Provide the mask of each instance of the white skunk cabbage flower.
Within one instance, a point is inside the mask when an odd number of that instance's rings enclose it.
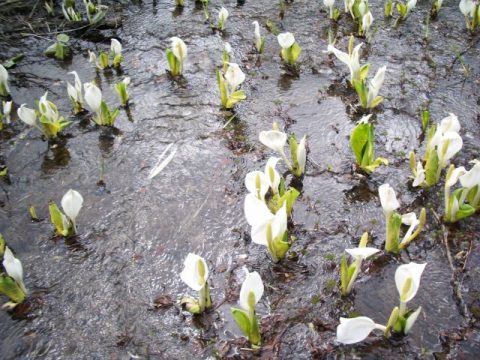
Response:
[[[11,114],[13,103],[13,101],[4,101],[3,104],[3,114],[5,117],[5,123],[9,124],[11,121]]]
[[[402,244],[406,242],[410,237],[415,229],[420,223],[420,222],[417,218],[416,214],[414,212],[410,212],[401,216],[402,220],[402,223],[408,226],[409,226],[409,228],[405,234],[400,244]]]
[[[252,228],[264,223],[273,217],[273,215],[263,200],[260,200],[254,193],[250,193],[246,195],[244,203],[244,211],[247,222]]]
[[[401,302],[406,303],[414,298],[419,288],[421,276],[427,264],[419,264],[412,262],[408,264],[400,265],[397,269],[395,275],[395,281],[397,289],[399,293]]]
[[[410,314],[406,320],[405,326],[404,329],[404,334],[408,334],[412,327],[416,321],[421,312],[422,308],[420,305],[412,314]]]
[[[469,17],[467,16],[473,17],[476,5],[474,1],[472,0],[461,0],[459,4],[459,6],[460,10],[465,17]]]
[[[274,151],[283,154],[285,145],[287,141],[287,136],[285,133],[278,130],[269,130],[267,131],[261,131],[259,135],[259,139],[261,143],[269,148]]]
[[[235,91],[235,90],[245,79],[245,75],[238,65],[238,64],[234,63],[230,63],[227,65],[229,65],[224,77],[227,82],[228,85],[231,93]]]
[[[374,20],[372,13],[369,11],[363,15],[362,20],[362,29],[366,35],[368,33],[371,26]]]
[[[252,24],[254,25],[254,32],[255,46],[257,50],[257,51],[261,51],[263,42],[260,31],[260,27],[258,21],[254,21]]]
[[[253,242],[260,245],[269,246],[268,239],[270,235],[272,240],[283,236],[283,235],[287,229],[287,218],[286,203],[284,202],[283,206],[279,209],[275,215],[272,214],[262,222],[257,223],[256,226],[252,226],[251,233],[251,237]]]
[[[171,40],[171,50],[176,58],[182,63],[183,63],[187,55],[187,47],[183,40],[177,37],[173,37],[169,40]]]
[[[400,207],[400,205],[396,197],[395,191],[393,189],[389,184],[384,184],[379,187],[378,191],[379,191],[380,200],[385,216],[388,218],[391,213]]]
[[[270,184],[268,177],[264,173],[260,171],[252,171],[247,174],[245,178],[245,185],[248,191],[256,196],[259,200],[264,200],[265,195],[268,191]]]
[[[112,52],[114,56],[121,55],[122,51],[122,46],[120,42],[116,39],[111,39],[111,52]]]
[[[459,179],[463,187],[470,189],[471,189],[477,185],[480,185],[480,161],[476,159],[469,162],[473,164],[474,164],[472,168],[468,171],[467,171],[459,177]],[[463,169],[464,171],[466,170],[463,167],[455,169],[455,170],[459,169]],[[476,192],[480,193],[480,189]]]
[[[406,5],[407,7],[407,13],[411,11],[416,6],[417,0],[408,0]]]
[[[8,276],[12,277],[15,281],[26,294],[27,292],[26,288],[23,280],[23,268],[20,260],[16,258],[11,251],[9,247],[5,247],[3,263],[3,267],[4,267]]]
[[[464,184],[461,179],[467,173],[466,169],[462,166],[461,167],[455,168],[449,178],[446,180],[445,185],[447,187],[451,187],[455,185],[459,179],[460,179],[461,182],[463,187],[468,187],[464,185]],[[480,166],[479,169],[480,171]]]
[[[70,189],[62,198],[61,202],[62,208],[64,212],[71,221],[74,227],[74,231],[76,232],[76,223],[75,221],[83,204],[83,198],[81,194],[75,190]]]
[[[101,110],[102,96],[101,90],[93,83],[86,83],[84,84],[85,96],[85,101],[87,105],[91,110],[92,111],[97,114],[101,114]]]
[[[341,343],[346,344],[353,344],[361,341],[368,337],[369,334],[375,329],[385,331],[385,326],[376,323],[371,319],[364,316],[353,318],[340,318],[340,324],[337,328],[336,335],[336,340]]]
[[[244,268],[246,275],[245,279],[242,284],[239,297],[239,303],[242,308],[247,311],[255,309],[256,304],[259,302],[263,295],[264,290],[264,286],[261,278],[259,274],[255,271],[250,273],[246,268]]]
[[[190,252],[184,262],[184,268],[180,275],[183,282],[191,288],[196,291],[200,291],[205,285],[208,279],[209,273],[207,265],[203,258]]]
[[[76,71],[73,71],[68,73],[74,75],[75,79],[74,86],[72,86],[67,80],[67,92],[70,98],[81,104],[83,104],[82,83]]]
[[[30,126],[35,126],[36,124],[36,113],[34,109],[26,108],[26,104],[22,104],[18,110],[17,109],[17,113],[20,119],[21,120],[25,123]]]
[[[370,85],[368,89],[368,91],[367,106],[370,107],[372,103],[378,95],[380,89],[383,84],[386,70],[386,66],[382,66],[384,67],[379,68],[374,78],[370,81]]]
[[[228,10],[224,7],[222,6],[220,10],[219,9],[218,18],[219,20],[224,22],[228,19],[229,15],[229,14]]]
[[[292,33],[288,32],[284,32],[286,33],[280,33],[277,37],[278,42],[280,46],[284,49],[288,49],[289,48],[295,43],[295,39]]]
[[[332,45],[329,44],[327,50],[332,53],[342,62],[347,65],[350,71],[350,82],[355,79],[359,79],[360,64],[359,61],[359,52],[361,47],[364,43],[360,43],[353,49],[352,54],[346,53],[337,49]]]
[[[354,248],[346,249],[344,250],[350,255],[357,260],[361,260],[362,261],[375,254],[379,252],[380,250],[375,248],[367,247],[358,247]]]
[[[463,141],[460,135],[457,132],[449,131],[443,135],[437,148],[437,153],[440,165],[445,165],[454,155],[460,151],[463,146]]]
[[[297,161],[299,165],[302,175],[305,171],[306,159],[306,135],[304,135],[299,144],[298,143],[296,158],[297,156]]]
[[[227,54],[231,54],[232,50],[232,48],[230,44],[231,43],[225,42],[224,45],[224,50]]]
[[[272,190],[274,194],[278,194],[280,182],[281,182],[281,178],[280,174],[276,170],[276,166],[277,164],[281,159],[277,157],[270,157],[267,162],[266,166],[265,167],[265,175],[269,184],[269,185]]]
[[[5,91],[0,91],[0,93],[2,96],[6,96],[10,92],[8,84],[8,72],[2,64],[0,64],[0,89]]]
[[[417,163],[416,170],[416,174],[412,185],[415,187],[420,186],[424,182],[426,178],[425,173],[426,171],[423,166],[421,161],[418,161]]]

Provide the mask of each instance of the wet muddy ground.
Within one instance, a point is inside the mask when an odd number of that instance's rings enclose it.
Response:
[[[371,42],[364,46],[360,62],[372,64],[371,72],[387,64],[383,104],[374,111],[376,155],[388,158],[391,164],[366,177],[352,171],[353,158],[347,137],[361,115],[355,109],[356,96],[348,86],[347,67],[326,53],[329,31],[337,37],[337,46],[344,50],[354,24],[346,15],[333,25],[318,1],[296,0],[288,6],[281,21],[277,1],[224,1],[230,13],[224,35],[213,31],[205,23],[201,7],[188,0],[182,12],[175,9],[172,1],[149,1],[111,5],[106,26],[71,31],[73,59],[61,63],[42,54],[57,32],[76,28],[58,19],[45,19],[43,10],[16,10],[1,26],[1,61],[21,52],[27,56],[10,72],[11,93],[16,106],[26,102],[30,108],[46,90],[63,115],[71,114],[65,80],[73,81],[68,72],[76,70],[83,82],[98,80],[108,104],[119,104],[112,86],[126,75],[132,77],[130,109],[121,111],[114,131],[93,126],[86,116],[73,117],[65,143],[50,149],[38,132],[17,121],[0,133],[1,162],[8,167],[9,177],[0,182],[0,232],[22,262],[30,295],[27,304],[10,313],[0,312],[0,348],[3,359],[122,359],[253,358],[309,359],[313,358],[474,359],[480,346],[480,252],[478,215],[451,226],[442,226],[433,215],[442,213],[442,183],[428,190],[413,189],[409,183],[408,152],[424,147],[420,111],[428,107],[435,123],[452,111],[460,119],[464,148],[453,160],[458,167],[477,157],[480,146],[480,34],[468,34],[456,1],[445,1],[437,20],[430,21],[428,39],[424,22],[431,4],[420,2],[409,18],[395,29],[393,20],[383,19],[383,2],[371,1],[375,29]],[[308,137],[309,153],[302,194],[293,211],[295,241],[288,258],[276,265],[270,261],[264,248],[251,243],[243,211],[244,177],[248,171],[263,169],[270,152],[258,142],[258,133],[269,128],[274,120],[287,131]],[[375,248],[384,246],[384,218],[377,193],[379,185],[389,182],[397,192],[402,213],[427,207],[427,228],[401,256],[380,255],[367,262],[351,296],[342,300],[338,288],[338,262],[345,248],[356,246],[363,231],[370,231]],[[334,339],[339,317],[360,314],[385,324],[398,299],[393,277],[397,265],[411,261],[428,263],[419,293],[410,305],[425,309],[409,336],[384,339],[376,335],[355,346],[340,346]],[[257,354],[251,352],[232,319],[229,308],[237,302],[244,266],[261,273],[266,289],[258,310],[262,319],[263,347]],[[215,310],[197,318],[179,310],[180,296],[193,293],[178,277],[188,251],[203,255],[209,265]],[[248,76],[243,86],[248,98],[236,108],[236,119],[224,127],[230,115],[220,110],[214,70],[220,65],[224,40],[233,46],[233,58]],[[77,220],[80,235],[66,239],[55,237],[48,217],[48,200],[58,202],[69,188],[77,189],[86,200]],[[277,39],[264,26],[269,18],[282,30],[293,32],[303,49],[298,77],[287,74],[281,64]],[[87,50],[108,49],[112,36],[120,40],[124,48],[123,74],[96,71],[88,62]],[[182,37],[189,49],[183,81],[173,81],[167,76],[164,52],[172,35]],[[179,147],[174,159],[161,174],[149,181],[146,177],[167,145],[173,142]],[[253,20],[259,21],[267,38],[265,52],[261,57],[253,53]],[[30,221],[28,206],[34,205],[42,221]],[[213,0],[209,3],[214,16],[221,3]]]

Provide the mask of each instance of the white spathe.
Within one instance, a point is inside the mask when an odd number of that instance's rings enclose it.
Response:
[[[426,178],[425,173],[426,172],[423,166],[421,161],[418,161],[417,163],[416,170],[416,174],[412,185],[415,187],[420,186],[424,182]]]
[[[245,80],[245,75],[241,69],[240,68],[238,64],[234,63],[229,63],[228,69],[226,71],[224,77],[232,92]]]
[[[427,264],[419,264],[412,262],[408,264],[400,265],[397,269],[395,273],[395,280],[396,286],[401,298],[400,300],[405,303],[413,299],[418,291],[420,283],[421,276]],[[406,283],[410,278],[412,282],[411,285],[408,289],[404,289]],[[407,290],[405,294],[401,294],[405,290]]]
[[[37,125],[36,124],[36,113],[34,109],[26,108],[26,104],[22,104],[18,110],[17,109],[17,113],[20,119],[28,125],[33,126]]]
[[[189,253],[186,258],[184,262],[184,268],[180,275],[183,282],[191,288],[196,291],[200,291],[205,285],[208,279],[209,273],[207,265],[203,258],[193,253]]]
[[[437,148],[437,153],[439,160],[439,164],[446,164],[448,160],[450,160],[454,155],[460,151],[463,146],[463,141],[460,135],[456,132],[451,131],[447,131],[442,137],[440,142]]]
[[[301,170],[302,175],[303,174],[305,170],[306,160],[306,135],[304,135],[297,147],[297,152],[296,157],[297,155],[297,161]]]
[[[400,205],[396,197],[395,191],[393,189],[389,184],[384,184],[379,187],[379,192],[380,200],[385,216],[387,216],[400,207]]]
[[[259,135],[259,139],[261,143],[276,152],[283,154],[284,148],[287,141],[287,135],[283,132],[276,130],[271,130],[267,131],[261,131]]]
[[[229,16],[229,14],[228,10],[224,7],[222,6],[220,10],[219,9],[218,17],[219,21],[225,23]]]
[[[183,40],[178,37],[173,37],[169,40],[171,40],[171,50],[176,58],[181,62],[183,63],[187,55],[187,47]]]
[[[83,197],[78,191],[70,189],[65,194],[62,198],[61,203],[64,212],[73,223],[75,223],[75,220],[83,204]]]
[[[0,64],[0,84],[3,84],[4,87],[8,94],[10,91],[9,92],[8,81],[8,72],[2,64]]]
[[[253,171],[246,174],[245,180],[245,185],[248,191],[256,196],[261,200],[264,200],[265,195],[270,187],[270,183],[268,178],[263,172],[259,171]]]
[[[281,159],[277,157],[270,157],[267,162],[267,163],[265,167],[265,175],[269,184],[270,188],[271,187],[274,194],[277,194],[279,190],[279,186],[281,181],[281,177],[277,170],[276,169],[277,162],[281,160]]]
[[[407,7],[407,12],[411,11],[416,6],[417,0],[408,0],[406,5]]]
[[[244,203],[244,211],[247,222],[251,227],[255,227],[259,224],[263,224],[274,216],[269,209],[265,203],[265,202],[257,198],[255,194],[251,193],[246,195]]]
[[[420,222],[417,218],[416,214],[413,212],[411,212],[406,214],[402,215],[402,223],[408,226],[409,226],[409,228],[405,234],[401,242],[401,244],[405,243],[412,234],[415,229],[420,223]]]
[[[356,259],[361,258],[359,259],[363,260],[379,252],[380,250],[375,248],[367,247],[355,247],[357,248],[345,249],[346,252]]]
[[[111,51],[115,56],[120,55],[121,55],[122,50],[122,46],[120,42],[116,39],[111,39]]]
[[[4,101],[3,104],[3,113],[5,117],[5,121],[8,125],[11,121],[11,114],[13,103],[13,101]]]
[[[232,50],[232,48],[230,44],[231,43],[225,42],[224,45],[224,50],[227,54],[231,54]]]
[[[279,44],[283,49],[287,49],[291,47],[295,42],[295,39],[292,33],[288,32],[284,32],[286,33],[282,33],[278,34],[277,39]]]
[[[336,340],[341,343],[346,344],[353,344],[361,341],[368,337],[371,331],[375,329],[379,329],[383,331],[385,328],[384,326],[377,324],[371,319],[364,316],[353,318],[340,318],[340,325],[337,326],[336,336]]]
[[[408,334],[416,321],[421,312],[422,308],[420,305],[413,313],[409,315],[406,321],[404,329],[404,334]]]
[[[455,168],[448,179],[446,180],[445,185],[447,187],[451,187],[455,185],[459,179],[459,178],[464,176],[467,172],[465,168],[462,165],[461,167]],[[468,186],[465,186],[462,182],[462,186],[466,187]],[[480,166],[479,169],[480,171]]]
[[[20,260],[19,260],[14,256],[9,247],[5,247],[3,262],[3,266],[8,276],[12,277],[15,281],[25,293],[27,292],[23,280],[23,268]]]
[[[384,66],[379,69],[378,70],[374,78],[370,81],[370,85],[368,91],[368,96],[367,103],[369,107],[378,95],[380,89],[383,84],[386,70],[386,66]]]
[[[334,6],[335,0],[323,0],[323,2],[324,6],[328,8],[332,8]]]
[[[250,273],[245,267],[244,269],[246,276],[242,284],[240,291],[239,299],[239,303],[242,308],[246,310],[255,310],[250,308],[252,305],[254,308],[263,295],[264,290],[264,286],[261,278],[259,274],[255,271]],[[250,294],[253,294],[253,304],[248,300],[251,298]]]
[[[332,52],[340,61],[347,65],[350,71],[350,82],[354,79],[358,79],[360,67],[359,58],[359,52],[361,47],[364,43],[360,43],[354,48],[351,54],[346,53],[337,49],[332,45],[329,44],[327,48],[328,52]]]
[[[80,79],[76,71],[73,71],[68,73],[74,75],[75,79],[74,84],[76,85],[72,86],[68,81],[67,84],[67,92],[70,98],[81,104],[83,104],[82,84]]]
[[[363,15],[362,20],[362,28],[365,33],[369,33],[368,32],[374,20],[372,13],[369,11]]]
[[[460,10],[464,16],[473,16],[475,9],[475,2],[472,0],[461,0],[459,4],[459,5]]]
[[[282,207],[277,211],[275,215],[271,214],[271,216],[267,218],[262,222],[258,222],[252,227],[251,232],[251,237],[253,242],[260,245],[268,246],[268,234],[270,229],[271,240],[283,237],[284,234],[287,229],[287,219],[286,202],[284,202]]]
[[[463,187],[470,189],[477,185],[480,185],[480,161],[476,159],[469,162],[473,164],[473,166],[471,169],[460,176],[459,177],[460,182]],[[476,191],[480,192],[480,188]],[[463,170],[465,170],[462,166]]]
[[[258,21],[254,21],[252,24],[254,25],[254,32],[255,42],[257,43],[261,42],[262,38],[261,40],[260,27]]]
[[[87,105],[94,113],[99,114],[101,113],[102,94],[100,89],[93,83],[86,83],[85,85],[84,83],[85,97],[85,101]]]

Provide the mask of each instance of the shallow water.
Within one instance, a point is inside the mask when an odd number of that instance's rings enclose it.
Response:
[[[330,24],[316,2],[298,0],[288,6],[283,21],[279,20],[277,1],[224,1],[230,12],[225,35],[213,32],[204,22],[202,11],[189,0],[180,15],[172,6],[173,1],[156,1],[114,6],[114,15],[122,21],[118,28],[73,32],[73,60],[64,64],[41,55],[51,40],[46,28],[39,28],[35,37],[27,27],[0,42],[4,60],[22,51],[27,57],[10,71],[12,96],[16,104],[30,105],[46,91],[65,116],[71,111],[64,80],[73,81],[69,71],[76,70],[83,82],[98,79],[108,104],[118,104],[113,84],[123,78],[120,74],[97,72],[88,62],[86,49],[108,49],[110,36],[120,39],[124,48],[123,74],[132,77],[130,111],[122,110],[116,123],[117,133],[96,127],[75,117],[65,145],[50,150],[37,132],[17,122],[2,134],[0,150],[11,176],[1,183],[0,231],[23,264],[27,288],[31,291],[29,306],[10,313],[0,311],[0,347],[3,358],[139,358],[176,359],[217,357],[253,357],[236,338],[241,335],[232,320],[229,309],[237,300],[244,265],[260,273],[267,287],[259,307],[264,337],[263,358],[320,358],[474,358],[480,342],[478,332],[478,261],[472,260],[478,252],[478,215],[448,228],[452,255],[465,251],[468,266],[453,279],[439,227],[429,208],[427,230],[400,257],[380,256],[377,261],[367,262],[351,297],[341,300],[337,287],[330,284],[338,280],[338,262],[345,247],[356,246],[363,231],[371,232],[374,246],[381,247],[384,240],[384,219],[377,194],[378,186],[388,181],[394,188],[405,212],[431,206],[441,214],[440,185],[428,191],[413,190],[407,182],[409,171],[407,152],[423,146],[419,112],[429,103],[433,121],[440,121],[450,111],[459,116],[465,148],[454,159],[455,164],[467,166],[468,161],[478,156],[480,132],[479,121],[479,35],[468,35],[456,3],[444,4],[438,19],[431,21],[429,41],[423,40],[427,4],[422,4],[397,28],[384,18],[380,1],[371,1],[376,31],[371,43],[365,47],[361,62],[372,62],[372,71],[385,64],[389,69],[382,92],[386,99],[375,113],[376,155],[388,158],[392,164],[366,178],[353,172],[348,137],[360,115],[354,112],[355,97],[347,85],[346,66],[325,54]],[[251,243],[243,211],[245,173],[263,168],[270,153],[257,141],[259,131],[268,129],[273,121],[299,136],[307,135],[310,148],[302,195],[295,207],[293,257],[273,266],[263,248]],[[420,291],[410,306],[422,306],[424,311],[409,337],[385,340],[375,336],[356,346],[339,346],[334,340],[338,317],[358,313],[385,323],[398,296],[392,279],[397,265],[410,261],[428,262]],[[192,293],[178,278],[187,252],[202,254],[211,268],[212,295],[216,310],[196,320],[177,307],[181,295]],[[233,58],[248,75],[243,87],[249,98],[236,108],[237,119],[223,129],[227,114],[220,111],[215,76],[224,40],[230,42],[234,50]],[[298,78],[285,74],[281,66],[276,38],[261,27],[268,40],[260,62],[252,51],[253,19],[263,24],[271,18],[281,30],[292,31],[303,49]],[[59,201],[69,187],[78,190],[86,200],[78,220],[79,235],[71,239],[54,238],[48,215],[48,200]],[[189,54],[183,83],[170,80],[166,73],[165,50],[171,36],[179,36],[187,43]],[[171,163],[155,179],[147,180],[149,171],[170,142],[179,148]],[[339,47],[344,50],[353,25],[345,15],[336,27]],[[176,305],[155,309],[154,301],[161,295],[169,295]],[[471,72],[466,79],[453,49],[458,49]],[[27,209],[34,204],[42,222],[31,222]],[[461,270],[465,259],[459,256],[454,263]],[[221,5],[211,0],[211,10]]]

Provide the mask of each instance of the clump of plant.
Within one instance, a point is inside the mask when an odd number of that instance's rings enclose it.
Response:
[[[362,341],[367,338],[372,331],[376,329],[382,331],[385,337],[389,337],[392,332],[399,333],[408,334],[416,321],[422,309],[420,305],[415,311],[407,309],[407,303],[414,298],[419,289],[421,276],[425,268],[426,264],[419,264],[411,262],[411,263],[402,265],[397,268],[395,275],[395,283],[400,296],[400,305],[392,310],[390,317],[386,326],[376,323],[370,318],[363,316],[352,318],[340,318],[340,324],[337,328],[337,333],[336,340],[343,344],[353,344]]]
[[[426,222],[426,211],[423,207],[417,220],[416,213],[412,212],[402,215],[395,211],[400,207],[394,189],[388,184],[384,184],[379,187],[379,196],[385,217],[386,227],[386,234],[385,251],[397,253],[407,247],[421,232]],[[409,227],[401,241],[400,239],[400,230],[402,224],[409,226]]]
[[[56,234],[62,236],[69,236],[77,234],[76,219],[83,204],[83,198],[81,194],[75,190],[70,189],[62,198],[61,203],[63,214],[53,200],[49,204],[49,209],[51,221],[55,228]]]
[[[240,308],[231,308],[232,314],[237,324],[248,339],[254,349],[258,348],[261,344],[261,337],[260,330],[256,313],[256,305],[260,300],[263,295],[264,287],[261,277],[256,271],[250,273],[246,268],[244,268],[246,275],[244,282],[242,284],[240,292],[239,301]]]
[[[323,5],[329,9],[329,18],[335,21],[337,21],[340,15],[340,10],[334,6],[335,4],[335,0],[323,0]]]
[[[238,65],[239,64],[233,63],[228,63],[227,69],[225,72],[217,70],[216,74],[220,95],[220,99],[222,107],[226,109],[231,109],[239,102],[246,99],[246,95],[244,91],[238,88],[243,83],[245,79],[245,75]]]
[[[56,38],[56,42],[48,47],[45,51],[45,55],[49,56],[54,57],[58,60],[63,60],[69,57],[70,55],[70,49],[68,45],[69,41],[69,36],[65,34],[58,34]]]
[[[286,33],[281,33],[277,35],[278,42],[281,47],[281,52],[280,54],[283,61],[286,64],[293,66],[296,64],[297,60],[300,55],[302,50],[299,44],[295,40],[293,34],[289,32],[284,32]]]
[[[19,118],[28,125],[36,128],[41,131],[43,135],[50,139],[54,139],[67,127],[72,123],[66,120],[63,116],[61,116],[55,104],[47,99],[48,91],[37,101],[37,110],[31,109],[26,107],[26,104],[22,104],[17,111]],[[38,117],[39,123],[36,122]]]
[[[187,54],[187,47],[183,40],[177,37],[173,37],[169,40],[171,40],[171,48],[167,48],[166,53],[167,60],[169,64],[170,70],[170,74],[173,76],[179,76],[183,74],[184,64]]]
[[[348,47],[348,54],[342,51],[337,49],[331,44],[328,45],[327,52],[332,53],[349,68],[350,74],[350,84],[354,87],[354,81],[358,81],[363,82],[368,74],[369,64],[367,64],[360,66],[359,60],[360,54],[360,50],[363,44],[361,43],[354,47],[354,38],[352,35],[349,40]]]
[[[445,206],[444,221],[453,223],[470,216],[480,209],[480,162],[476,159],[472,161],[473,166],[468,172],[463,166],[457,168],[452,164],[449,168],[446,175],[444,190],[444,200]],[[462,186],[451,193],[451,188],[459,181]]]
[[[184,262],[184,268],[180,275],[182,281],[194,290],[199,292],[199,297],[196,299],[188,296],[184,296],[181,301],[182,306],[186,307],[186,310],[193,314],[199,314],[210,308],[212,306],[210,292],[208,282],[209,271],[205,260],[201,257],[190,252]]]
[[[254,25],[254,42],[256,51],[260,54],[262,54],[264,49],[265,43],[265,37],[262,37],[260,31],[260,27],[258,21],[254,21],[252,24]]]
[[[11,309],[24,301],[28,293],[23,280],[23,268],[20,260],[15,257],[9,247],[6,246],[4,239],[0,233],[0,257],[4,257],[2,263],[4,271],[0,275],[0,293],[8,297],[10,301],[3,305],[2,308]]]
[[[115,84],[114,87],[120,99],[121,103],[123,106],[127,106],[129,98],[129,94],[127,88],[131,81],[130,77],[126,77],[120,82]]]
[[[74,85],[71,85],[67,80],[67,92],[69,96],[71,101],[74,114],[78,114],[84,110],[84,99],[82,91],[82,83],[76,71],[73,71],[68,74],[72,74],[75,78]]]
[[[85,95],[85,100],[87,105],[94,114],[93,120],[97,125],[106,126],[113,126],[116,119],[119,113],[119,109],[115,108],[112,112],[109,108],[106,102],[102,98],[102,93],[100,89],[93,83],[84,83]]]
[[[64,0],[62,6],[62,11],[64,16],[67,21],[72,22],[78,22],[82,21],[82,17],[81,13],[76,10],[75,4],[75,0]]]
[[[460,10],[464,16],[467,29],[473,32],[480,23],[480,2],[472,0],[461,0],[459,4]]]
[[[108,6],[102,5],[99,0],[96,4],[90,0],[83,0],[84,5],[86,10],[87,18],[90,24],[95,24],[101,21],[105,16],[108,9]]]
[[[111,39],[110,53],[104,51],[100,51],[98,58],[96,54],[90,50],[88,51],[89,55],[89,62],[95,65],[99,69],[103,70],[110,67],[119,68],[123,60],[122,51],[122,46],[120,42],[116,39]]]
[[[279,130],[278,125],[273,122],[272,130],[266,131],[261,131],[259,135],[259,139],[262,144],[279,154],[293,175],[297,177],[301,177],[305,173],[306,157],[306,135],[298,142],[296,137],[293,133],[289,139],[290,152],[292,161],[287,158],[285,154],[284,148],[287,142],[287,134]]]
[[[459,133],[461,127],[457,117],[452,112],[446,117],[438,124],[431,126],[427,132],[427,144],[422,162],[417,160],[415,152],[411,151],[410,156],[410,166],[413,176],[413,186],[427,188],[437,184],[440,178],[442,170],[446,168],[450,159],[462,149],[463,145],[463,141]]]
[[[388,165],[388,160],[381,157],[374,159],[374,125],[368,122],[371,116],[371,115],[363,117],[352,131],[350,137],[350,144],[356,159],[356,164],[367,173],[372,173],[379,165]]]
[[[11,120],[11,113],[12,109],[13,101],[3,101],[2,104],[2,111],[0,114],[0,130],[2,130],[5,123],[6,124],[10,124]]]
[[[368,233],[366,232],[362,235],[358,248],[346,249],[345,250],[354,260],[352,263],[348,264],[346,256],[343,254],[340,265],[340,278],[341,292],[344,297],[349,294],[358,275],[361,270],[362,262],[364,260],[380,251],[380,250],[366,246],[368,241]]]
[[[228,11],[223,5],[219,11],[218,16],[217,29],[221,30],[222,32],[225,28],[226,22],[229,16],[229,12]]]

